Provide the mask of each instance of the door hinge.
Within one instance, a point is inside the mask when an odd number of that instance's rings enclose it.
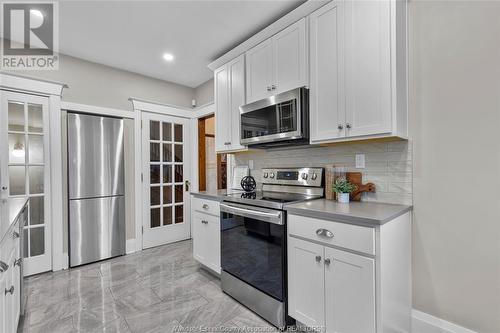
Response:
[[[141,173],[141,182],[143,182],[143,173]]]
[[[143,129],[143,120],[141,118],[141,129]]]
[[[141,227],[142,233],[143,235],[144,233],[144,227],[143,226]]]

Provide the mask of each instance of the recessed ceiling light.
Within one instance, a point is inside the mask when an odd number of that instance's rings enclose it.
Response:
[[[172,54],[168,53],[164,53],[163,55],[163,59],[167,61],[173,61],[174,57]]]

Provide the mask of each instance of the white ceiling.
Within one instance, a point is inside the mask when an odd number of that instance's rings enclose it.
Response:
[[[206,66],[212,61],[263,28],[300,5],[305,0],[231,1],[208,1],[72,1],[60,2],[60,52],[68,55],[188,86],[195,87],[211,78],[212,73]],[[175,57],[173,62],[167,63],[162,57],[164,52],[172,53]]]

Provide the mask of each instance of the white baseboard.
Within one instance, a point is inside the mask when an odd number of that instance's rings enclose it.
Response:
[[[127,240],[126,241],[126,254],[130,254],[136,252],[136,248],[135,241],[137,240],[133,239],[129,239]]]
[[[412,312],[412,333],[478,333],[471,330],[460,326],[442,319],[438,318],[426,313],[413,309]]]

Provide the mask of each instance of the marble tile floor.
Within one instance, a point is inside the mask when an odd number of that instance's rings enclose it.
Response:
[[[19,326],[18,332],[141,332],[199,332],[203,329],[208,329],[212,332],[236,332],[244,330],[252,330],[260,332],[278,331],[272,326],[221,291],[219,279],[202,268],[192,257],[192,241],[183,241],[77,268],[53,273],[47,273],[28,278],[26,282],[27,302],[26,313]]]

